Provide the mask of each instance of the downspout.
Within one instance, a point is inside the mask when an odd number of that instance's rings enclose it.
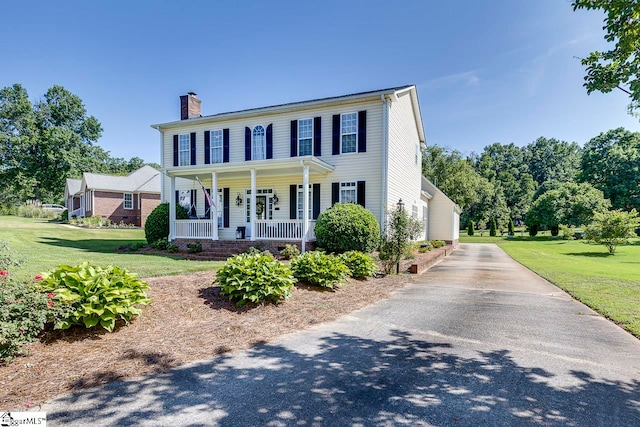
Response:
[[[388,123],[389,117],[389,100],[385,95],[381,95],[381,100],[383,101],[382,118],[382,160],[381,171],[382,175],[381,198],[381,208],[380,215],[381,229],[385,228],[386,218],[386,209],[388,202],[388,165],[389,127]]]

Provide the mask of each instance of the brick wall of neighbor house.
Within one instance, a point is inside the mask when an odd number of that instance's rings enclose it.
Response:
[[[142,193],[135,198],[137,203],[137,197],[141,197],[140,204],[141,208],[140,213],[141,221],[140,226],[144,227],[147,219],[149,215],[160,203],[160,194],[156,194]]]
[[[104,219],[108,219],[119,224],[121,221],[126,224],[133,224],[140,227],[140,213],[137,207],[137,201],[134,195],[134,209],[124,209],[123,204],[123,193],[99,191],[95,191],[94,198],[95,205],[93,211],[93,215],[98,215]]]

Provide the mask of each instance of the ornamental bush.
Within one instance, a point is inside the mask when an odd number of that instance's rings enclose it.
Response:
[[[470,236],[474,236],[474,221],[472,221],[470,220],[467,226],[467,235]]]
[[[370,255],[357,251],[349,251],[338,256],[350,271],[350,276],[354,278],[360,279],[368,277],[372,277],[378,272],[378,266],[373,260]]]
[[[497,227],[495,219],[492,219],[490,223],[490,236],[496,236],[497,232]]]
[[[514,234],[514,224],[513,219],[510,218],[508,224],[508,234],[509,236],[513,236]]]
[[[300,255],[300,251],[297,245],[287,244],[284,249],[280,250],[280,254],[285,260],[289,260],[296,257]]]
[[[148,285],[126,270],[116,266],[98,267],[85,262],[76,266],[61,265],[54,269],[44,274],[40,286],[42,291],[55,294],[54,303],[64,304],[70,308],[68,314],[56,320],[55,329],[66,329],[77,324],[90,328],[99,325],[108,331],[112,332],[118,319],[123,320],[128,323],[133,316],[141,314],[141,310],[136,305],[145,305],[150,302],[145,293]]]
[[[145,225],[145,236],[147,243],[151,244],[163,238],[168,238],[169,234],[169,213],[170,205],[167,203],[162,203],[155,208],[148,216]],[[188,219],[189,217],[187,209],[177,204],[176,209],[176,219]]]
[[[237,300],[236,305],[243,306],[250,302],[254,303],[271,302],[277,303],[282,300],[289,298],[295,282],[291,270],[268,254],[258,252],[250,254],[244,253],[233,256],[217,271],[214,283],[220,286],[221,294],[227,296],[232,300]]]
[[[629,213],[621,210],[612,210],[604,212],[595,212],[593,221],[586,229],[586,238],[595,243],[604,245],[610,254],[614,255],[617,246],[627,244],[629,239],[635,237],[635,229],[640,223],[640,219],[636,210],[632,209]]]
[[[376,249],[379,243],[380,227],[373,213],[360,205],[352,203],[338,203],[318,215],[315,231],[318,246],[323,248],[330,252],[340,253],[353,250],[369,253]]]
[[[349,269],[340,258],[317,251],[308,251],[292,260],[291,267],[295,278],[313,285],[332,289],[346,280],[350,273]]]

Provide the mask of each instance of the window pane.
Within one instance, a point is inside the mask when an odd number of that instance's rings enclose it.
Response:
[[[179,137],[179,166],[183,166],[190,165],[190,134],[180,134]]]
[[[348,114],[343,114],[341,117],[341,131],[344,135],[344,133],[355,133],[357,130],[357,113],[350,113]]]
[[[312,153],[312,139],[300,139],[299,144],[299,156],[304,156],[311,155]]]
[[[356,203],[357,199],[356,194],[356,182],[342,182],[340,185],[340,203]]]
[[[222,130],[216,130],[210,132],[210,137],[211,163],[222,163],[223,159],[223,134]]]
[[[252,146],[252,160],[260,160],[265,159],[265,129],[261,126],[256,126],[253,131]]]
[[[356,152],[356,135],[354,134],[350,134],[348,135],[342,135],[342,153],[349,153]]]

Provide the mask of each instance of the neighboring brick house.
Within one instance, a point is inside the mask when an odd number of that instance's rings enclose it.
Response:
[[[148,165],[143,167],[125,176],[84,173],[82,179],[67,179],[65,191],[65,203],[67,207],[69,218],[76,217],[88,217],[96,215],[117,223],[122,223],[143,227],[149,214],[160,202],[161,173]]]
[[[421,114],[415,86],[410,85],[361,93],[202,116],[200,101],[193,92],[181,97],[181,120],[153,125],[161,133],[163,178],[162,199],[172,205],[181,204],[190,210],[191,219],[175,219],[174,209],[170,209],[170,240],[198,239],[216,241],[243,239],[254,241],[300,242],[301,246],[315,240],[314,227],[319,213],[337,203],[357,203],[371,210],[382,226],[385,222],[387,211],[402,202],[407,210],[424,225],[422,238],[437,238],[457,244],[460,209],[440,191],[422,177],[421,148],[426,147]]]

